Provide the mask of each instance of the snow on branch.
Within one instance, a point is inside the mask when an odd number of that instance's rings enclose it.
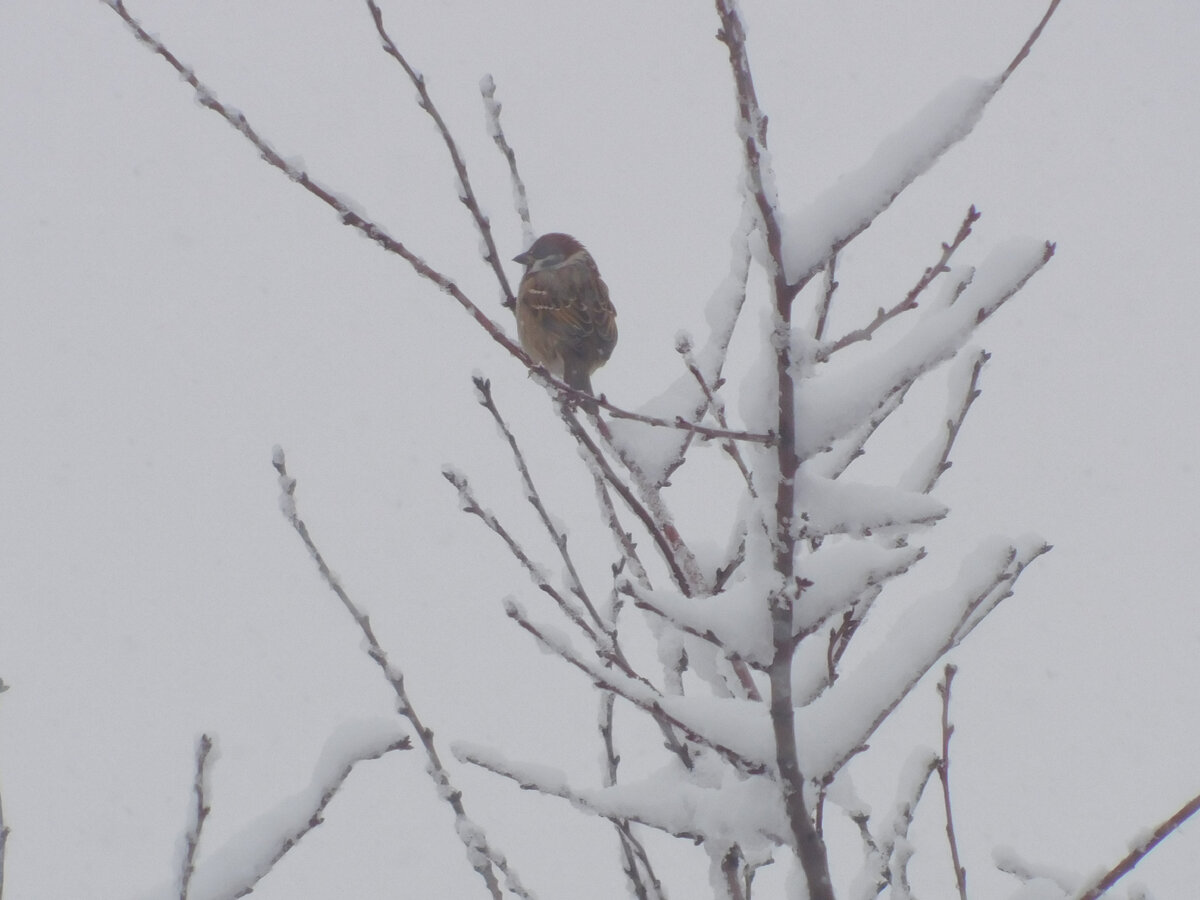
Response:
[[[950,376],[949,406],[945,423],[945,435],[931,442],[923,454],[919,455],[907,474],[899,482],[912,490],[929,493],[943,474],[952,466],[949,456],[968,413],[981,392],[978,387],[979,379],[983,367],[991,357],[986,351],[979,350],[959,357]]]
[[[1003,83],[998,79],[962,79],[946,88],[899,129],[879,143],[870,159],[856,170],[840,175],[835,185],[816,197],[805,211],[782,216],[783,258],[788,283],[805,284],[824,267],[825,261],[867,228],[913,181],[929,170],[948,149],[968,135],[979,121],[985,107]]]
[[[325,809],[359,763],[380,758],[393,751],[412,748],[410,739],[399,730],[394,722],[377,719],[343,723],[327,741],[308,786],[261,815],[218,849],[204,856],[192,875],[189,892],[185,895],[193,900],[229,900],[249,894],[263,877],[312,830],[323,823]]]
[[[833,775],[870,737],[873,732],[938,660],[962,641],[987,614],[1012,593],[1013,587],[1027,566],[1051,548],[1041,538],[1028,537],[1014,543],[997,539],[986,543],[965,559],[954,585],[923,600],[894,626],[888,638],[854,669],[842,673],[839,679],[810,705],[797,711],[797,733],[805,770],[818,780]]]
[[[729,700],[721,714],[731,717],[715,722],[705,717],[715,712],[711,706],[700,707],[701,701],[662,693],[650,682],[632,670],[623,671],[587,657],[577,651],[567,638],[546,625],[534,623],[514,600],[506,601],[506,613],[550,652],[554,653],[583,673],[599,688],[612,692],[658,720],[664,720],[679,730],[691,741],[709,748],[741,771],[762,772],[766,757],[762,734],[766,724],[766,713],[763,704],[751,701]],[[737,717],[737,725],[730,725],[730,718]]]
[[[532,227],[526,187],[518,170],[515,151],[509,143],[500,122],[500,114],[503,106],[495,97],[496,86],[491,74],[484,76],[480,82],[480,90],[483,98],[488,132],[505,158],[509,167],[515,209],[522,223],[523,243],[526,247],[532,243],[535,237]]]
[[[922,547],[892,547],[866,541],[828,542],[802,561],[805,584],[802,601],[793,610],[793,638],[798,639],[814,632],[824,622],[850,608],[869,601],[888,581],[906,572],[926,554]],[[710,642],[759,669],[769,664],[774,652],[769,614],[762,602],[763,585],[753,578],[732,581],[724,592],[709,596],[687,597],[675,591],[644,589],[628,581],[622,583],[621,590],[634,598],[635,605],[667,619],[673,626]]]
[[[942,274],[950,271],[948,264],[953,255],[971,234],[974,223],[982,216],[972,204],[964,218],[955,237],[951,242],[942,244],[942,252],[938,262],[926,269],[917,283],[902,300],[889,309],[880,308],[871,322],[820,348],[815,355],[816,362],[822,362],[830,358],[834,353],[860,341],[870,340],[885,323],[905,312],[917,308],[920,295]],[[831,291],[827,288],[827,296]]]
[[[889,883],[895,891],[908,889],[907,864],[912,854],[908,844],[908,833],[920,799],[938,763],[938,756],[929,748],[915,748],[903,766],[892,807],[873,830],[869,829],[866,812],[853,816],[862,834],[867,848],[862,868],[851,886],[848,895],[852,900],[874,900]],[[895,896],[908,896],[905,892]]]
[[[800,455],[806,459],[822,452],[838,440],[862,429],[894,395],[905,390],[923,375],[952,357],[965,345],[977,328],[1025,285],[1053,257],[1054,244],[1032,239],[1012,240],[991,252],[951,304],[930,309],[892,346],[852,366],[840,366],[831,361],[818,373],[797,383],[797,420],[805,424],[798,437]]]
[[[738,843],[748,847],[786,843],[787,826],[778,791],[768,779],[744,777],[726,765],[711,766],[702,783],[677,764],[658,771],[646,779],[597,788],[583,788],[570,785],[562,771],[542,765],[512,762],[495,749],[459,741],[452,749],[458,759],[512,780],[522,788],[567,800],[579,809],[610,820],[635,822],[693,841]]]

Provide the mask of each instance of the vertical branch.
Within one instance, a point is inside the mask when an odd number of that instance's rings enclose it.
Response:
[[[187,900],[191,881],[195,868],[195,858],[204,824],[210,811],[206,793],[207,777],[207,765],[213,742],[208,734],[202,734],[197,745],[195,774],[193,787],[195,802],[192,820],[185,839],[185,851],[180,874],[180,900]]]
[[[799,599],[800,583],[796,577],[795,559],[798,536],[795,524],[795,478],[799,465],[796,443],[794,364],[791,329],[793,302],[804,282],[789,285],[783,261],[782,235],[767,163],[767,120],[758,104],[745,43],[745,31],[734,0],[715,0],[721,23],[718,39],[727,46],[736,89],[748,190],[758,210],[758,225],[768,248],[775,320],[772,339],[775,348],[778,410],[776,457],[778,472],[773,525],[774,563],[778,586],[769,598],[774,652],[768,673],[771,692],[770,711],[774,735],[776,766],[795,850],[803,868],[812,900],[834,900],[826,849],[806,807],[804,796],[805,781],[799,767],[791,681],[795,645],[792,632],[794,603]]]
[[[941,726],[942,736],[942,752],[937,764],[937,769],[942,786],[946,823],[946,832],[960,900],[967,900],[966,879],[965,869],[961,864],[953,821],[949,779],[949,752],[950,740],[954,730],[949,720],[949,710],[952,681],[958,669],[955,665],[948,663],[944,669],[944,677],[937,687],[938,692],[942,700]]]

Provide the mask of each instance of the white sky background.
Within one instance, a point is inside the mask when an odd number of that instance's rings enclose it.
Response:
[[[502,597],[539,598],[479,522],[463,516],[439,469],[454,463],[547,561],[550,557],[487,415],[474,404],[470,372],[488,374],[563,518],[589,505],[575,454],[540,392],[456,306],[263,162],[99,2],[0,4],[0,270],[5,295],[0,347],[0,670],[0,795],[9,827],[5,898],[133,896],[174,878],[198,733],[217,736],[209,850],[307,782],[327,735],[347,719],[389,715],[392,697],[278,510],[270,447],[286,448],[302,516],[408,677],[410,692],[441,740],[473,740],[595,780],[594,703],[584,684],[504,619]],[[1200,637],[1194,590],[1197,309],[1190,251],[1197,243],[1200,6],[1066,0],[1030,57],[989,108],[981,125],[844,255],[832,329],[838,334],[903,296],[974,202],[985,215],[957,262],[977,262],[1008,236],[1029,234],[1058,241],[1058,256],[979,336],[994,356],[938,494],[953,510],[913,591],[944,581],[979,535],[1038,531],[1056,546],[956,654],[954,774],[959,835],[975,897],[1005,897],[1016,884],[990,867],[995,844],[1078,872],[1112,864],[1130,839],[1200,790],[1194,765]],[[491,72],[530,192],[536,229],[572,231],[594,252],[620,313],[621,343],[596,388],[633,407],[680,373],[672,342],[681,327],[704,337],[703,306],[725,272],[738,206],[732,87],[708,4],[518,2],[484,16],[471,2],[385,4],[393,36],[425,76],[463,150],[506,257],[522,249],[504,164],[484,131],[477,79]],[[401,71],[380,52],[363,3],[139,1],[130,9],[283,153],[364,208],[509,326],[438,139]],[[1044,2],[746,3],[750,49],[785,206],[799,209],[954,78],[998,74],[1044,11]],[[481,890],[413,751],[359,771],[320,827],[255,896],[478,896]],[[618,897],[621,882],[610,828],[553,802],[456,766],[471,811],[541,897]],[[933,680],[878,739],[877,765],[854,771],[862,794],[882,811],[909,745],[938,741]],[[1200,826],[1188,825],[1137,872],[1159,898],[1182,896],[1194,880]],[[949,887],[937,795],[926,796],[915,879]],[[700,851],[673,843],[660,862],[677,897],[706,882]],[[598,578],[613,557],[607,536],[586,517],[572,537]],[[705,497],[677,502],[693,516],[714,505]]]

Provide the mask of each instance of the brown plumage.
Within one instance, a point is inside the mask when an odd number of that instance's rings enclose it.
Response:
[[[528,250],[513,259],[526,267],[518,292],[516,314],[519,340],[528,354],[571,387],[592,394],[590,375],[609,359],[617,340],[616,313],[609,298],[608,290],[591,255],[574,237],[560,233],[548,233],[538,238]]]

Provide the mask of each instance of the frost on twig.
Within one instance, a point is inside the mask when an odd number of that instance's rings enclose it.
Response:
[[[509,167],[515,210],[522,224],[524,246],[532,243],[535,237],[532,227],[526,187],[518,170],[515,151],[509,143],[500,122],[501,104],[495,97],[496,86],[491,74],[484,76],[480,82],[480,90],[483,98],[488,132],[503,155]]]

